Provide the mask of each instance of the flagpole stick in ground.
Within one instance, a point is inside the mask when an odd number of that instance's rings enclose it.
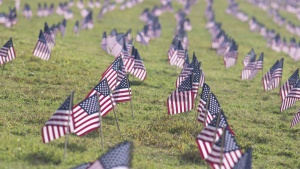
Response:
[[[66,157],[67,145],[68,141],[68,137],[70,126],[70,115],[72,111],[73,103],[74,91],[72,91],[70,97],[69,107],[68,118],[68,124],[67,122],[68,132],[66,134],[65,140],[64,155],[64,161]]]
[[[210,102],[211,93],[209,93],[207,101],[205,107],[205,115],[202,129],[206,128],[205,127],[206,120],[207,118],[208,110],[208,106]]]
[[[132,93],[130,88],[128,87],[130,86],[129,79],[129,74],[127,74],[127,77],[128,89],[130,92],[130,105],[132,113],[132,118],[133,120],[134,116],[132,104]]]

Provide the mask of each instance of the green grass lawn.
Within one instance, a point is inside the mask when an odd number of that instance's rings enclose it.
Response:
[[[0,26],[0,45],[4,44],[12,36],[17,56],[16,59],[6,65],[3,73],[0,77],[0,104],[1,108],[0,119],[0,168],[68,168],[84,162],[93,161],[111,147],[124,140],[131,140],[134,144],[132,167],[138,169],[145,168],[149,169],[156,168],[176,169],[187,168],[207,168],[205,161],[201,160],[195,138],[202,128],[201,124],[195,124],[196,116],[195,110],[189,112],[171,116],[167,114],[166,99],[175,88],[175,81],[180,72],[179,68],[170,66],[167,59],[167,51],[172,39],[176,23],[174,14],[166,13],[159,17],[162,27],[162,36],[150,42],[149,46],[145,47],[135,42],[134,46],[138,49],[148,73],[146,80],[142,82],[135,78],[130,77],[133,99],[134,119],[131,118],[130,103],[124,103],[117,105],[116,111],[120,125],[122,136],[119,135],[112,112],[103,118],[104,150],[102,149],[98,130],[81,137],[70,134],[66,161],[63,158],[65,137],[46,144],[42,144],[41,128],[63,102],[72,90],[75,90],[74,104],[80,102],[94,86],[98,83],[102,73],[114,59],[101,49],[100,45],[103,31],[110,32],[114,27],[121,33],[132,27],[134,36],[144,25],[139,19],[139,15],[146,7],[151,8],[155,5],[159,5],[159,1],[148,0],[132,8],[121,11],[116,10],[106,14],[102,20],[96,20],[94,29],[81,31],[78,38],[72,31],[76,19],[81,20],[78,8],[72,7],[75,18],[67,22],[67,28],[65,38],[57,37],[55,46],[49,61],[44,61],[31,55],[38,36],[39,30],[43,28],[45,21],[50,25],[63,21],[61,16],[55,15],[45,18],[36,17],[37,2],[55,2],[55,8],[59,1],[51,0],[30,0],[30,5],[34,12],[33,20],[26,19],[18,12],[18,22],[12,30]],[[242,59],[248,52],[253,47],[258,55],[263,51],[265,55],[263,74],[267,71],[277,59],[284,57],[285,61],[284,66],[282,83],[284,83],[299,65],[286,55],[281,53],[277,53],[266,47],[266,42],[259,34],[250,32],[247,23],[243,23],[231,16],[226,14],[227,1],[214,1],[214,9],[216,16],[216,20],[222,22],[222,28],[239,43],[239,59],[237,65],[229,69],[225,69],[222,58],[217,56],[214,50],[210,50],[211,36],[205,28],[205,21],[204,12],[206,5],[205,0],[200,0],[193,6],[190,16],[193,30],[188,32],[190,57],[194,51],[202,65],[206,78],[206,82],[217,97],[243,151],[253,146],[253,168],[300,168],[298,142],[300,138],[300,127],[296,126],[290,130],[290,123],[300,104],[299,103],[284,112],[279,112],[280,104],[279,87],[272,91],[264,92],[261,82],[262,72],[258,73],[256,79],[249,81],[241,81],[240,75],[243,68]],[[247,2],[239,0],[240,8],[251,16],[255,16],[261,22],[288,37],[293,37],[285,29],[276,25],[266,13]],[[8,7],[14,5],[13,1],[5,0],[0,7],[0,11],[8,12]],[[176,11],[182,5],[173,2]],[[99,9],[94,9],[94,17],[98,15]],[[21,7],[26,3],[22,0]],[[296,22],[294,18],[290,19]]]

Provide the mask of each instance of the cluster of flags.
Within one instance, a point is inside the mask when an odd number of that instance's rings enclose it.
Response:
[[[44,27],[44,31],[40,30],[37,43],[33,51],[33,55],[40,58],[44,60],[49,60],[51,55],[51,51],[52,51],[55,45],[55,39],[57,35],[58,32],[60,32],[62,37],[64,36],[66,28],[66,21],[64,18],[63,20],[60,24],[60,22],[57,24],[53,24],[50,28],[47,23],[48,22],[45,22]]]
[[[235,0],[230,0],[229,3],[229,4],[226,10],[226,13],[231,15],[235,17],[241,21],[243,22],[247,22],[249,19],[248,15],[244,12],[239,9],[237,1],[236,3]]]
[[[145,0],[126,0],[122,2],[121,3],[121,4],[119,8],[121,10],[129,9],[133,7],[139,3],[141,3]]]
[[[78,165],[70,169],[127,169],[131,168],[132,151],[133,147],[133,143],[132,143],[128,141],[124,141],[113,147],[109,149],[106,153],[99,157],[96,161],[92,162],[89,162]]]
[[[94,8],[101,8],[101,4],[100,0],[94,0],[96,1],[92,0],[88,0],[86,6],[83,1],[83,0],[78,0],[77,5],[76,3],[77,8],[81,10],[85,8],[86,7],[93,9]],[[70,1],[74,2],[72,0]],[[106,1],[108,0],[104,0]]]
[[[216,49],[217,55],[223,56],[223,58],[224,64],[226,68],[229,68],[233,66],[237,63],[238,55],[238,45],[233,38],[229,37],[221,27],[221,23],[215,22],[214,12],[212,8],[212,3],[208,3],[205,13],[207,21],[206,26],[206,27],[209,31],[212,37],[212,43],[211,45],[212,49]]]
[[[200,97],[199,104],[197,110],[199,114],[198,121],[203,124],[203,128],[199,135],[197,136],[196,141],[202,159],[206,161],[212,168],[222,168],[229,169],[234,168],[241,169],[248,168],[252,168],[252,150],[250,147],[244,154],[242,151],[237,142],[235,138],[235,134],[229,125],[225,115],[215,95],[211,91],[209,86],[205,83],[204,83]]]
[[[104,4],[100,10],[100,11],[97,17],[99,18],[97,19],[101,19],[104,15],[105,14],[108,12],[112,11],[116,9],[116,3],[113,2],[105,1]]]
[[[139,53],[138,49],[135,48],[132,43],[133,43],[133,39],[131,37],[131,29],[128,30],[125,34],[123,33],[118,33],[116,29],[113,29],[108,36],[107,36],[106,32],[104,32],[102,37],[101,48],[107,52],[109,54],[121,59],[123,64],[124,64],[124,68],[125,72],[131,74],[139,79],[143,81],[146,79],[147,73],[146,69],[142,60]]]
[[[37,14],[38,17],[46,17],[54,14],[54,5],[52,2],[48,8],[48,4],[46,3],[43,4],[43,7],[41,3],[38,3],[38,7]]]
[[[250,52],[248,52],[248,53],[245,58],[244,58],[242,62],[244,66],[244,67],[241,74],[241,79],[244,80],[250,80],[254,78],[258,72],[259,70],[263,70],[263,67],[264,53],[262,52],[257,60],[256,59],[256,55],[253,48],[252,48]]]
[[[74,15],[71,9],[70,9],[74,4],[74,2],[72,1],[68,1],[70,2],[59,3],[59,5],[57,7],[55,13],[56,11],[56,15],[57,14],[64,17],[64,19],[68,20],[73,18],[74,16]]]
[[[17,22],[17,11],[15,7],[13,8],[9,8],[9,10],[8,14],[4,13],[5,12],[0,13],[0,24],[1,24],[5,25],[3,26],[7,28],[12,28],[14,24],[15,25]]]

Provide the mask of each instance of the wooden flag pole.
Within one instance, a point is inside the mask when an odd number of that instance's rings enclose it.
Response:
[[[97,103],[99,103],[98,106],[99,104],[99,119],[100,127],[100,131],[101,145],[103,151],[104,149],[104,142],[102,128],[102,121],[101,110],[99,96],[99,93],[97,93]]]
[[[205,109],[205,114],[202,130],[205,126],[206,121],[207,117],[208,111],[208,106],[210,102],[211,93],[209,93],[208,98],[206,102]]]
[[[5,69],[6,60],[6,56],[3,58],[5,58],[4,65],[3,63],[2,70],[2,74],[3,76],[4,67]]]
[[[68,137],[70,126],[70,115],[72,111],[73,105],[73,103],[74,91],[72,91],[70,97],[69,107],[68,118],[68,122],[67,124],[68,130],[66,134],[65,140],[64,155],[64,161],[66,157],[67,145],[68,141]]]
[[[129,79],[129,74],[127,74],[127,77],[128,89],[130,92],[130,105],[132,113],[132,118],[133,120],[134,116],[132,104],[132,93],[130,88],[128,87],[130,86]]]

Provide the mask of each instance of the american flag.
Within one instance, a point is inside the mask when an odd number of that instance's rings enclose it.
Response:
[[[125,52],[125,55],[123,55],[123,59],[125,67],[125,71],[130,73],[131,72],[133,71],[134,65],[135,60],[134,62],[135,49],[133,45],[132,47],[131,54],[129,54],[129,51],[122,50]]]
[[[205,119],[205,115],[206,107],[205,107],[208,100],[208,98],[210,94],[210,88],[205,82],[202,89],[202,92],[200,96],[199,105],[198,103],[197,111],[199,112],[198,121],[202,123],[204,123]],[[207,121],[206,122],[207,124]]]
[[[204,117],[205,124],[203,125],[205,126],[211,122],[215,117],[217,117],[221,110],[220,105],[216,97],[213,93],[210,93],[210,97],[207,109],[207,112],[203,111],[205,112],[201,112],[204,113],[202,116]],[[205,114],[206,113],[206,120],[205,118]],[[221,124],[221,121],[220,122]],[[227,124],[227,121],[226,122]]]
[[[200,83],[200,77],[202,73],[202,71],[200,69],[200,63],[194,68],[193,73],[193,83],[192,81],[193,85],[192,83],[193,86],[194,98],[197,96]]]
[[[50,59],[51,51],[48,46],[47,43],[47,42],[43,33],[41,29],[40,31],[37,43],[34,49],[33,54],[35,56],[40,58],[44,60],[48,60]]]
[[[131,157],[132,147],[132,143],[127,141],[125,141],[110,149],[107,153],[103,155],[91,165],[88,169],[127,169],[131,168],[131,163],[132,155]]]
[[[100,113],[101,116],[105,116],[108,113],[114,108],[114,104],[112,100],[112,98],[108,84],[107,79],[105,78],[103,78],[89,93],[86,98],[87,98],[96,94],[99,94]]]
[[[168,59],[170,64],[170,59],[171,59],[173,54],[175,51],[175,45],[176,47],[178,42],[178,38],[176,35],[173,39],[171,44],[168,50]]]
[[[255,56],[257,55],[252,56],[254,57],[249,57],[249,61],[248,59],[247,64],[242,71],[241,78],[243,80],[248,80],[251,73],[255,68],[256,64],[256,58]],[[243,62],[244,64],[244,61]]]
[[[300,108],[294,117],[291,123],[291,126],[289,127],[292,127],[298,123],[299,123],[300,119]]]
[[[30,19],[32,18],[32,12],[30,8],[29,4],[26,3],[24,7],[23,12],[22,12],[25,17],[25,18]]]
[[[192,88],[192,73],[190,76],[186,78],[178,88],[168,97],[167,102],[168,114],[172,115],[174,114],[178,114],[180,113],[189,111],[193,109],[194,101],[194,94]]]
[[[133,44],[133,37],[132,39],[127,41],[126,43],[127,49],[128,52],[131,53],[131,51]]]
[[[277,61],[271,68],[263,77],[262,82],[263,80],[263,86],[265,91],[267,90],[271,90],[279,86],[280,81],[281,81],[283,65],[284,60],[283,58],[279,60],[277,60]]]
[[[0,64],[3,64],[12,60],[16,58],[16,56],[12,40],[12,38],[10,38],[4,45],[0,50]]]
[[[300,80],[298,80],[294,86],[290,91],[282,102],[280,110],[282,111],[287,109],[293,105],[294,103],[300,99]]]
[[[134,64],[132,71],[130,73],[132,74],[139,79],[143,81],[146,79],[147,73],[146,69],[141,58],[137,49],[135,49]]]
[[[129,82],[127,77],[125,75],[124,77],[119,83],[115,89],[112,94],[112,97],[113,101],[117,103],[122,102],[130,101],[131,99],[131,90]]]
[[[102,75],[102,78],[107,78],[109,88],[112,90],[114,90],[115,86],[116,86],[118,73],[121,57],[117,57],[114,61],[105,71]]]
[[[284,84],[281,86],[280,90],[281,100],[283,101],[286,97],[290,91],[294,86],[298,80],[299,78],[299,69],[297,69]]]
[[[73,107],[73,116],[72,114],[74,126],[74,131],[78,136],[82,136],[92,131],[97,129],[100,125],[99,110],[100,112],[99,100],[99,96],[95,94],[85,99],[78,104]]]
[[[242,62],[245,68],[247,66],[249,62],[253,61],[253,58],[256,58],[256,55],[253,48],[252,48],[250,52],[248,52],[248,53],[245,58],[244,58]]]
[[[212,148],[211,152],[208,156],[206,160],[210,165],[213,168],[222,168],[229,169],[234,167],[234,166],[242,156],[242,152],[239,146],[234,137],[226,127],[221,137],[218,141]],[[222,145],[222,142],[224,142],[224,145]]]
[[[233,168],[234,169],[252,169],[252,148],[248,148],[246,151],[235,165]]]
[[[72,110],[69,109],[72,108],[73,104],[73,92],[63,103],[52,116],[45,124],[42,129],[42,135],[43,143],[47,143],[54,140],[59,138],[63,136],[68,133],[72,132],[74,130],[73,127],[73,122],[71,117],[72,113]]]
[[[249,76],[249,80],[254,78],[258,72],[258,71],[263,69],[263,62],[264,58],[264,54],[263,51],[260,55],[259,59],[257,60],[254,68],[251,72]]]
[[[61,23],[59,29],[61,33],[62,38],[63,36],[64,38],[66,28],[67,20],[65,19],[63,19],[62,24]]]
[[[142,45],[146,45],[147,46],[149,41],[146,39],[145,38],[141,33],[141,32],[138,31],[137,35],[136,36],[136,41],[142,44]]]
[[[79,33],[79,23],[78,19],[75,23],[74,27],[73,28],[73,32],[77,34]],[[106,50],[106,49],[105,48],[105,50]]]
[[[196,140],[197,145],[201,155],[202,159],[206,159],[209,153],[210,155],[212,148],[212,147],[219,139],[223,132],[223,129],[219,126],[217,126],[217,118],[215,118],[205,127],[197,137]]]
[[[50,29],[47,23],[45,21],[44,31],[44,35],[47,42],[47,44],[50,50],[52,50],[55,45],[55,36],[51,30]]]
[[[107,37],[106,32],[103,32],[102,36],[101,47],[104,51],[107,51]]]
[[[237,46],[233,40],[232,46],[231,44],[229,51],[225,53],[224,58],[224,63],[226,68],[228,68],[234,66],[236,64],[238,56],[238,44]]]
[[[115,38],[116,38],[116,39],[110,50],[110,52],[113,56],[118,57],[122,51],[123,47],[123,41],[125,40],[124,38],[124,34],[120,33],[121,34],[117,34]]]

